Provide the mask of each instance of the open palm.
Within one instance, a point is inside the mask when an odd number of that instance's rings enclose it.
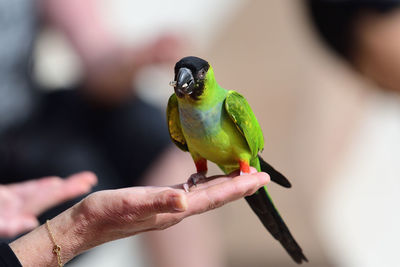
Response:
[[[12,237],[22,232],[32,229],[38,225],[37,216],[49,208],[63,202],[88,192],[97,181],[96,177],[93,173],[87,172],[81,172],[64,179],[57,177],[47,177],[20,183],[5,185],[0,185],[0,236],[7,237]]]

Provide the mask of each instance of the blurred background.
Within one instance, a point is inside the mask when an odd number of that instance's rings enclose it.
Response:
[[[102,25],[112,37],[111,45],[133,48],[132,61],[147,53],[156,56],[128,73],[130,85],[136,96],[160,110],[165,110],[168,97],[174,90],[167,85],[173,78],[173,65],[181,56],[194,55],[207,59],[213,66],[217,80],[222,87],[240,92],[247,98],[262,127],[266,145],[262,156],[291,180],[293,187],[288,190],[273,184],[269,186],[272,197],[281,214],[309,260],[308,266],[397,266],[394,249],[398,247],[400,217],[397,206],[400,200],[398,195],[400,169],[399,158],[400,114],[399,95],[400,83],[396,83],[400,53],[399,45],[400,13],[394,8],[387,6],[377,14],[374,6],[363,7],[356,23],[344,25],[358,30],[351,39],[351,55],[340,55],[326,43],[317,29],[306,1],[277,0],[159,1],[97,0],[96,7]],[[266,231],[244,201],[240,200],[208,214],[187,219],[181,227],[190,227],[190,231],[202,231],[189,225],[202,216],[212,225],[212,231],[203,232],[203,242],[196,245],[196,240],[170,236],[165,241],[167,246],[184,246],[192,248],[191,256],[208,257],[199,246],[217,246],[220,264],[211,266],[266,266],[283,267],[295,265],[280,245]],[[33,45],[32,72],[39,93],[51,94],[60,90],[71,90],[84,79],[90,87],[101,87],[108,82],[100,79],[102,71],[89,71],[112,59],[106,57],[98,62],[96,56],[84,58],[67,30],[63,32],[55,25],[43,23]],[[158,250],[146,249],[145,235],[106,244],[80,257],[68,266],[171,266],[157,263]],[[188,164],[175,180],[182,182],[196,169],[190,164],[190,155],[184,155]],[[2,90],[2,102],[11,101],[6,92]],[[96,50],[97,41],[91,41],[89,50]],[[97,103],[110,98],[106,92]],[[222,173],[212,166],[210,174]],[[162,57],[162,50],[169,54],[166,58]],[[158,184],[150,177],[149,184]],[[186,262],[186,266],[195,266],[190,262]],[[145,47],[153,47],[158,53]],[[327,9],[332,11],[336,8],[331,6]],[[397,1],[386,1],[396,5]],[[136,127],[147,127],[139,123]]]

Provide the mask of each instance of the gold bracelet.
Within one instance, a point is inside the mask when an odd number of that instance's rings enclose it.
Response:
[[[54,245],[52,252],[56,255],[58,263],[58,267],[63,267],[63,265],[61,259],[61,247],[58,245],[57,245],[52,232],[50,229],[49,220],[47,220],[46,223],[47,228],[52,241]]]

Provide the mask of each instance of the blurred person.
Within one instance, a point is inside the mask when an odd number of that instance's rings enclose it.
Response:
[[[371,90],[366,82],[361,98],[352,98],[353,105],[359,107],[359,114],[347,114],[350,116],[341,118],[342,129],[337,129],[338,132],[346,132],[350,139],[347,147],[343,150],[337,150],[340,160],[332,176],[332,180],[323,193],[320,206],[321,222],[321,233],[327,246],[330,259],[340,266],[362,267],[377,266],[397,266],[397,249],[398,245],[400,218],[396,203],[400,203],[399,186],[400,166],[398,162],[400,151],[398,140],[400,133],[400,79],[400,40],[398,32],[400,28],[400,1],[344,0],[346,1],[308,0],[307,3],[312,21],[321,37],[335,53],[343,58],[368,81],[374,84],[375,90]]]
[[[32,178],[57,174],[63,176],[83,170],[89,170],[98,174],[99,182],[94,190],[119,188],[135,185],[156,185],[180,183],[177,179],[189,176],[193,171],[191,159],[173,148],[167,132],[164,114],[135,95],[131,85],[137,74],[144,66],[157,63],[173,63],[180,57],[182,41],[173,35],[161,36],[152,42],[139,47],[126,47],[115,40],[103,23],[98,10],[99,1],[91,0],[86,1],[74,0],[69,1],[41,0],[37,4],[41,13],[48,23],[56,27],[65,34],[82,61],[84,68],[82,81],[72,90],[64,90],[51,93],[40,93],[35,110],[29,115],[29,119],[5,133],[0,146],[0,163],[1,183],[14,183]],[[218,232],[212,219],[203,216],[191,220],[170,230],[146,235],[146,244],[156,257],[152,257],[154,266],[185,266],[189,260],[192,266],[225,266],[218,238]],[[41,222],[56,215],[78,201],[74,200],[47,212],[39,218]]]
[[[0,1],[0,29],[1,33],[0,48],[0,135],[10,127],[19,123],[28,117],[30,113],[34,109],[37,96],[35,92],[31,90],[32,84],[31,73],[32,50],[37,28],[37,16],[35,10],[35,1],[26,0],[24,1]]]
[[[186,217],[212,210],[229,202],[252,194],[270,180],[266,174],[258,173],[253,169],[253,173],[245,176],[229,177],[211,177],[188,192],[184,191],[183,184],[169,187],[136,187],[113,190],[106,190],[93,193],[75,205],[31,232],[17,239],[8,246],[0,243],[0,264],[5,267],[34,266],[62,266],[76,256],[85,251],[103,243],[148,231],[162,230],[178,223]],[[93,174],[86,172],[64,181],[54,178],[50,178],[43,180],[36,180],[19,184],[4,186],[5,190],[15,191],[16,187],[25,192],[33,187],[42,188],[42,193],[54,188],[59,194],[50,193],[54,196],[60,195],[59,186],[64,183],[71,196],[78,193],[86,192],[96,180]],[[37,200],[28,198],[22,200],[31,212],[36,213],[38,208],[31,205],[35,203],[43,207],[50,204],[47,200],[39,196]],[[2,204],[3,194],[0,194],[0,204]],[[0,214],[0,221],[4,215],[4,214]],[[51,186],[49,182],[58,186]]]

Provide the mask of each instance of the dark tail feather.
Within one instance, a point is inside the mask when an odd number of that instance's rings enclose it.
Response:
[[[258,156],[260,163],[261,171],[268,173],[270,175],[271,181],[272,181],[284,187],[289,188],[291,187],[291,184],[287,178],[262,159],[262,157],[258,155]]]
[[[301,247],[297,243],[291,234],[289,230],[285,224],[283,220],[274,206],[267,192],[263,187],[254,194],[245,198],[249,204],[252,209],[257,215],[263,224],[274,237],[274,238],[278,240],[296,263],[300,264],[304,261],[308,262],[308,260],[303,253]]]

